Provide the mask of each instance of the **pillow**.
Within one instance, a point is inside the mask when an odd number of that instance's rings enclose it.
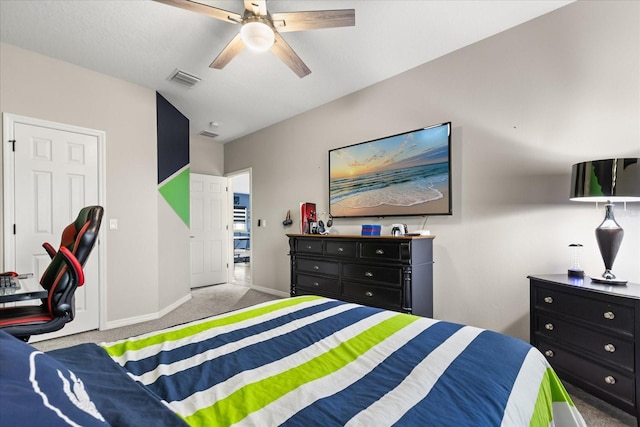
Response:
[[[67,425],[104,426],[108,424],[95,406],[87,392],[81,379],[61,363],[1,330],[0,331],[0,425],[30,425],[63,426]]]

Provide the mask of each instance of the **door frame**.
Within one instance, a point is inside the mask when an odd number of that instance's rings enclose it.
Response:
[[[67,124],[8,113],[2,113],[3,137],[3,146],[2,150],[3,160],[3,231],[4,265],[5,270],[15,269],[16,262],[15,245],[15,237],[13,233],[15,197],[15,185],[14,162],[12,142],[15,138],[14,131],[14,125],[18,123],[34,126],[46,127],[62,131],[85,134],[96,138],[97,142],[98,168],[98,203],[106,209],[106,132]],[[99,330],[103,330],[106,326],[106,294],[107,266],[106,262],[107,244],[106,234],[104,230],[105,218],[99,234],[98,243],[93,251],[94,256],[98,256],[98,284]],[[59,242],[51,242],[55,245]]]
[[[234,258],[233,225],[233,211],[234,205],[233,196],[234,192],[233,183],[233,177],[235,176],[247,174],[249,175],[249,203],[252,213],[253,211],[253,201],[252,178],[252,167],[246,168],[225,174],[226,177],[230,179],[230,190],[228,193],[230,214],[228,225],[230,245],[230,249],[228,259],[227,261],[230,266],[228,274],[232,280],[226,280],[230,283],[235,282],[234,269],[235,269]],[[250,228],[250,243],[249,254],[251,262],[249,263],[250,279],[248,283],[249,285],[253,285],[253,258],[254,238],[253,225]],[[250,218],[253,219],[253,213]]]

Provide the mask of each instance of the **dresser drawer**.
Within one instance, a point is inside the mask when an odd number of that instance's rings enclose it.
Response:
[[[297,269],[300,271],[336,276],[338,276],[339,272],[339,263],[330,261],[325,261],[313,259],[297,258]]]
[[[296,239],[296,250],[299,252],[305,253],[322,254],[323,250],[322,249],[322,240],[316,239]]]
[[[388,268],[357,264],[344,263],[342,267],[342,276],[351,279],[365,280],[369,282],[375,282],[381,284],[385,284],[396,287],[400,287],[402,280],[402,268]]]
[[[352,257],[356,257],[357,253],[357,245],[355,241],[327,241],[326,243],[325,250],[327,255],[337,256]]]
[[[313,293],[315,293],[327,296],[339,296],[339,283],[337,278],[332,278],[300,274],[296,275],[296,289],[303,289]]]
[[[634,332],[634,311],[632,307],[609,303],[605,301],[575,295],[568,293],[537,287],[535,291],[535,303],[536,307],[563,315],[571,316],[632,335]]]
[[[365,305],[372,306],[394,310],[400,310],[402,307],[402,294],[400,289],[384,287],[372,286],[363,284],[348,282],[343,282],[342,287],[342,297],[347,300],[353,301]]]
[[[366,258],[386,260],[401,260],[401,243],[366,242],[362,242],[361,245],[361,258]]]
[[[576,355],[558,345],[548,341],[539,340],[538,348],[545,356],[554,369],[565,372],[588,383],[606,394],[623,401],[628,405],[633,406],[635,401],[635,384],[634,377],[629,374],[626,375],[602,365],[589,361],[580,355]]]
[[[537,313],[535,321],[535,333],[541,337],[545,337],[554,340],[562,345],[568,345],[579,348],[587,352],[600,359],[605,363],[614,363],[619,365],[633,373],[634,367],[634,347],[633,343],[622,339],[618,336],[602,333],[595,331],[591,328],[578,326],[542,313]]]

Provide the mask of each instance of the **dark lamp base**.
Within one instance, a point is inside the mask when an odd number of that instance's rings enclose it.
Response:
[[[613,279],[609,279],[601,277],[591,277],[592,282],[603,284],[614,285],[624,285],[628,282],[625,280],[620,280],[615,278]]]

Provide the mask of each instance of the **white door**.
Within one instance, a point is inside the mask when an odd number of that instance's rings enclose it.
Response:
[[[228,282],[228,265],[227,261],[229,236],[228,223],[228,178],[190,173],[190,205],[191,287],[196,287]]]
[[[42,242],[49,242],[56,250],[60,244],[62,232],[75,218],[84,206],[99,204],[99,136],[74,131],[62,130],[65,126],[47,125],[36,120],[34,124],[17,120],[12,123],[13,137],[15,148],[13,154],[13,221],[15,225],[13,239],[14,269],[21,273],[33,273],[39,279],[49,264],[50,258],[42,246]],[[95,247],[85,266],[85,284],[75,292],[75,319],[58,332],[39,336],[32,339],[44,339],[71,334],[98,328],[100,319],[99,292],[99,260],[98,251]],[[5,236],[5,240],[11,242],[10,236]]]

